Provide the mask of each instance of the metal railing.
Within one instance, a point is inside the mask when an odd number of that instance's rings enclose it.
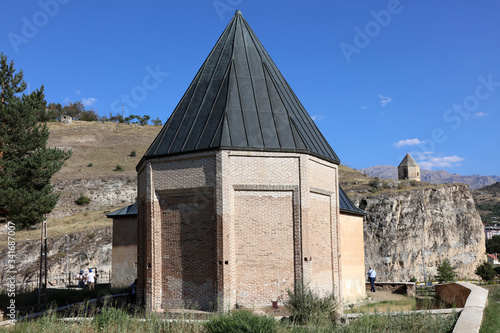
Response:
[[[63,273],[59,274],[49,274],[47,277],[47,288],[78,288],[78,278],[77,280],[78,273]],[[16,279],[16,292],[30,292],[38,288],[39,280],[39,272],[25,281],[19,282],[18,283]],[[96,270],[96,284],[102,284],[111,283],[111,271],[100,271]],[[8,283],[2,283],[0,286],[0,293],[6,293],[9,288]]]

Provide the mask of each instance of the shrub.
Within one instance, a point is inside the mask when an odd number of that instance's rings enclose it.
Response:
[[[288,301],[286,301],[285,305],[292,317],[291,318],[294,323],[301,325],[311,324],[316,325],[332,325],[335,321],[335,311],[337,307],[337,304],[332,294],[321,297],[308,287],[299,284],[295,287],[295,291],[288,291]]]
[[[375,187],[373,188],[377,188],[379,187],[381,183],[380,184],[380,179],[378,177],[374,177],[376,178],[371,179],[369,183],[367,184],[370,186]]]
[[[448,259],[446,259],[437,267],[438,274],[436,277],[437,280],[441,282],[446,281],[455,281],[456,277],[455,267],[451,266],[451,264]]]
[[[132,150],[129,156],[131,157],[135,157],[136,155],[136,151],[134,150]]]
[[[80,206],[89,204],[91,201],[92,200],[88,197],[83,195],[79,195],[81,196],[74,202],[78,205],[80,205]]]
[[[90,163],[86,166],[89,167],[93,167],[93,165],[94,164]]]
[[[229,333],[233,332],[237,333],[242,332],[276,332],[278,328],[278,322],[273,318],[261,315],[257,315],[247,310],[238,310],[231,313],[218,316],[205,323],[204,326],[209,333]]]
[[[411,277],[409,282],[411,282],[416,283],[417,281],[417,279],[413,276]]]
[[[475,274],[481,277],[481,279],[485,281],[489,281],[493,280],[496,276],[497,274],[494,269],[492,264],[486,261],[479,265],[478,265],[475,271]]]
[[[124,170],[122,166],[118,164],[117,164],[114,170],[115,171],[123,171]]]
[[[410,186],[416,186],[417,184],[418,183],[414,180],[413,179],[410,183]]]

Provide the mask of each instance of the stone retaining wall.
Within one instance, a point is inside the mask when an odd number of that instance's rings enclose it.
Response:
[[[375,282],[375,291],[389,291],[393,293],[400,294],[405,294],[410,297],[414,297],[416,288],[414,282]],[[368,296],[371,288],[370,282],[366,282],[365,286],[366,286]]]

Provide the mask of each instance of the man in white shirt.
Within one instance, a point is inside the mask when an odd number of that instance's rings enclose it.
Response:
[[[95,275],[92,270],[90,267],[89,272],[87,275],[87,283],[90,291],[94,289],[95,279]]]
[[[368,276],[371,286],[371,291],[374,292],[376,291],[374,283],[376,279],[376,271],[371,267],[369,267]]]

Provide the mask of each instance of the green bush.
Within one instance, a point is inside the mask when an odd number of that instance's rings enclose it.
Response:
[[[253,314],[252,312],[245,310],[239,310],[227,314],[223,314],[212,319],[203,325],[209,333],[230,333],[249,332],[247,333],[258,332],[277,332],[279,323],[275,319],[266,316]]]
[[[335,311],[338,305],[332,294],[321,297],[308,287],[299,284],[295,287],[295,291],[288,291],[288,299],[285,304],[287,309],[291,315],[291,320],[296,324],[302,325],[313,324],[311,325],[330,326],[335,322],[336,316]]]
[[[83,195],[79,195],[81,196],[75,201],[76,204],[81,206],[89,204],[91,201],[92,200],[88,197]]]
[[[448,259],[446,259],[437,267],[438,274],[436,277],[437,280],[441,282],[448,281],[455,281],[456,277],[455,267],[451,266],[451,264]]]
[[[373,188],[377,188],[379,187],[381,183],[379,178],[378,177],[374,177],[376,178],[371,179],[368,184],[370,186],[375,187]]]
[[[124,170],[122,166],[118,164],[117,164],[114,170],[115,171],[123,171]]]
[[[418,183],[414,180],[413,179],[410,183],[410,186],[416,186],[417,184]]]
[[[135,157],[136,155],[136,151],[134,150],[132,150],[129,156],[131,157]]]
[[[494,279],[497,275],[491,263],[485,261],[476,268],[475,274],[481,277],[482,280],[486,281],[490,281]]]
[[[93,165],[94,164],[90,163],[86,166],[89,167],[93,167]]]

